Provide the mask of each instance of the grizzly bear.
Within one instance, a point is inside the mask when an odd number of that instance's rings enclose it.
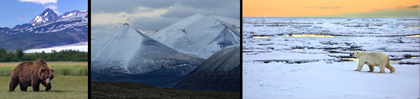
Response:
[[[388,55],[382,52],[361,52],[357,51],[350,54],[351,57],[357,57],[359,60],[357,69],[353,71],[361,71],[362,68],[364,64],[366,64],[368,65],[370,70],[367,72],[373,72],[374,68],[374,66],[379,66],[380,70],[379,74],[380,73],[385,73],[385,68],[389,69],[391,74],[392,73],[395,72],[395,68],[394,67],[390,65],[390,61]]]
[[[54,77],[54,69],[51,69],[47,64],[45,60],[40,59],[35,62],[35,63],[27,61],[21,63],[17,66],[16,66],[12,72],[10,81],[9,86],[9,92],[14,90],[17,86],[19,83],[21,91],[27,91],[27,87],[32,85],[32,89],[36,92],[38,92],[40,83],[41,83],[46,87],[45,91],[49,91],[52,87],[51,85],[51,81]]]

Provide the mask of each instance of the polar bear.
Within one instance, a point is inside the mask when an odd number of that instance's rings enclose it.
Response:
[[[357,69],[353,71],[361,71],[362,68],[364,64],[366,64],[368,65],[370,70],[367,72],[373,72],[374,68],[374,66],[379,66],[380,70],[379,74],[380,73],[385,73],[385,67],[390,70],[390,74],[391,73],[395,72],[395,68],[392,66],[390,64],[389,58],[385,53],[381,52],[363,52],[357,51],[350,54],[351,57],[357,57],[359,60]]]

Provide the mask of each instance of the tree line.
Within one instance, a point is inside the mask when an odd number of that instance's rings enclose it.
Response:
[[[19,48],[14,52],[11,50],[10,50],[6,52],[6,50],[2,48],[0,48],[0,62],[12,62],[31,61],[35,61],[39,59],[43,59],[47,61],[88,61],[88,52],[81,52],[77,50],[63,50],[58,52],[54,50],[53,49],[51,53],[46,53],[43,51],[40,53],[34,52],[36,53],[23,53],[22,49],[20,48]]]

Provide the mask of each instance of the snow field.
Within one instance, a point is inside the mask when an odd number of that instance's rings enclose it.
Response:
[[[390,64],[396,68],[396,72],[390,74],[388,69],[384,74],[379,73],[379,67],[375,67],[374,72],[367,72],[369,69],[367,65],[364,66],[361,72],[353,71],[357,67],[357,62],[325,64],[325,62],[320,62],[301,64],[292,64],[276,63],[274,62],[266,64],[258,62],[245,62],[243,65],[243,98],[246,99],[273,99],[277,98],[286,99],[360,99],[385,99],[389,98],[398,99],[415,99],[419,97],[419,67],[411,65],[404,65]]]

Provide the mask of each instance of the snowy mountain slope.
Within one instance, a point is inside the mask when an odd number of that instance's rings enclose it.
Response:
[[[182,89],[197,90],[206,90],[229,91],[240,91],[242,86],[241,87],[240,65],[241,61],[240,56],[240,45],[235,45],[237,46],[232,46],[224,49],[218,52],[209,58],[205,61],[193,71],[190,73],[174,86],[174,88]]]
[[[33,33],[17,35],[11,35],[14,37],[10,37],[0,40],[0,48],[3,48],[7,50],[15,50],[19,48],[23,50],[32,49],[47,48],[49,47],[65,45],[78,43],[80,42],[84,42],[88,41],[87,32],[74,32],[70,33],[60,32],[52,32],[50,33]]]
[[[238,19],[231,18],[220,16],[215,15],[211,15],[211,17],[213,17],[224,23],[230,27],[236,29],[234,30],[240,31],[240,20]]]
[[[57,15],[52,9],[48,8],[44,10],[41,14],[36,16],[36,17],[29,22],[29,24],[31,24],[33,26],[38,25],[44,23],[55,21],[55,20],[59,18],[58,17]]]
[[[92,75],[92,81],[134,82],[152,85],[159,87],[171,87],[199,65],[199,64],[205,60],[202,59],[186,55],[164,45],[141,33],[127,24],[123,24],[118,30],[104,38],[92,43],[92,55],[91,70],[96,75]]]
[[[33,33],[39,33],[60,32],[87,32],[88,12],[85,10],[74,10],[70,12],[65,12],[63,15],[59,16],[50,9],[48,8],[44,10],[44,12],[39,15],[38,15],[28,23],[20,25],[16,25],[14,28],[10,29],[14,31],[19,31],[22,33],[28,33],[26,32]]]
[[[150,37],[162,43],[183,53],[184,53],[206,59],[215,53],[219,51],[228,46],[232,45],[239,44],[240,39],[239,32],[213,17],[201,14],[196,14],[181,20],[169,26],[150,35]]]
[[[30,49],[46,48],[55,46],[59,46],[71,44],[88,41],[88,12],[85,10],[74,10],[70,12],[67,12],[60,16],[58,16],[52,9],[46,8],[42,13],[38,15],[28,23],[17,25],[12,28],[0,28],[0,47],[5,48],[9,50],[15,50],[18,48],[22,48],[23,50]]]
[[[158,42],[139,32],[127,24],[122,26],[112,34],[108,35],[107,37],[96,42],[92,46],[92,71],[99,71],[100,73],[119,72],[130,74],[137,74],[149,72],[163,67],[166,68],[173,68],[187,66],[192,66],[201,63],[198,58],[193,57],[185,55]]]
[[[196,74],[204,72],[227,72],[232,70],[238,66],[241,62],[240,61],[240,46],[238,45],[234,45],[236,46],[231,46],[222,50],[217,53],[213,55],[209,58],[193,71],[190,73],[194,73]]]
[[[60,31],[71,32],[78,32],[82,31],[87,32],[88,25],[87,27],[88,19],[88,14],[86,10],[72,10],[74,11],[64,13],[63,15],[59,17],[60,18],[55,21],[50,23],[44,24],[38,27],[33,27],[35,28],[31,31],[37,33],[56,32]],[[36,29],[37,28],[39,29]]]

